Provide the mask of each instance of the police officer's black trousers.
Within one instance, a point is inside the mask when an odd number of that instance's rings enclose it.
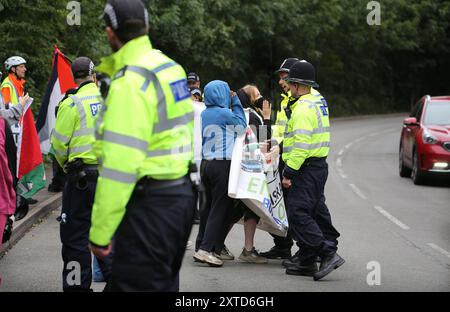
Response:
[[[62,275],[63,279],[63,291],[90,291],[92,276],[92,263],[91,253],[88,246],[89,242],[89,233],[91,222],[91,217],[92,209],[95,193],[97,177],[98,175],[96,170],[87,170],[87,188],[84,190],[79,190],[73,182],[67,181],[64,188],[61,217],[63,217],[60,224],[60,236],[62,244],[62,255],[64,266]],[[107,258],[99,263],[105,280],[109,280],[111,273],[111,259]]]
[[[302,165],[298,173],[292,180],[292,185],[289,189],[287,204],[287,210],[290,232],[293,238],[301,246],[300,253],[300,260],[304,263],[313,262],[316,256],[327,256],[337,250],[337,239],[340,235],[332,224],[330,213],[325,202],[324,189],[328,174],[328,165],[325,159],[307,161]]]
[[[63,170],[63,169],[59,164],[55,158],[53,158],[52,161],[52,166],[53,176],[52,181],[51,183],[55,186],[59,187],[63,187],[65,185],[66,179],[66,175]]]
[[[115,236],[114,252],[111,283],[107,286],[107,291],[124,291],[128,292],[145,291],[179,291],[179,272],[192,226],[194,213],[194,198],[192,184],[188,180],[185,184],[173,187],[157,189],[151,186],[136,187],[127,205],[125,214]]]
[[[228,196],[228,185],[231,162],[230,160],[209,160],[211,161],[202,160],[201,169],[201,179],[206,191],[206,201],[204,207],[200,213],[200,223],[196,243],[196,250],[201,249],[210,252],[216,252],[218,255],[222,251],[225,239],[231,226],[233,217],[235,214],[235,208],[234,200]]]
[[[280,249],[291,249],[293,245],[293,241],[291,236],[289,232],[288,232],[286,237],[279,236],[271,233],[270,234],[273,238],[274,243],[277,248]]]

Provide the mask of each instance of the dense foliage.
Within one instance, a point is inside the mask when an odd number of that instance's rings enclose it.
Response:
[[[411,104],[425,94],[450,94],[450,0],[381,0],[381,25],[368,26],[367,17],[370,11],[367,7],[368,1],[350,0],[145,0],[150,13],[150,35],[153,45],[173,58],[188,70],[196,71],[202,79],[203,84],[213,79],[227,80],[235,89],[247,83],[255,83],[277,103],[279,90],[274,72],[285,57],[297,57],[308,60],[316,66],[317,79],[334,115],[355,114],[408,110]],[[53,47],[56,43],[70,58],[85,54],[98,62],[101,56],[110,54],[101,17],[104,0],[81,0],[81,26],[68,26],[66,19],[69,12],[66,0],[0,0],[0,61],[12,55],[21,55],[28,60],[29,75],[27,79],[30,92],[39,102],[44,92],[49,75]]]

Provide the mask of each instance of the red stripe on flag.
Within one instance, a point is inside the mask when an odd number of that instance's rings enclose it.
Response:
[[[59,82],[60,86],[61,94],[65,94],[69,89],[76,88],[77,86],[73,78],[71,70],[71,64],[67,57],[56,47],[55,50],[55,57],[58,57],[57,68]]]
[[[23,129],[22,136],[21,152],[19,168],[19,180],[26,174],[33,170],[37,166],[43,162],[42,157],[39,140],[35,126],[33,115],[31,109],[28,109],[24,115],[22,125]]]

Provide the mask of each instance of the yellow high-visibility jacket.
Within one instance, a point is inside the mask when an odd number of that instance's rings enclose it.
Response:
[[[287,123],[288,121],[285,110],[291,98],[291,93],[290,90],[287,94],[283,93],[281,94],[282,100],[280,104],[280,111],[277,112],[277,117],[275,123],[272,127],[272,138],[277,140],[278,145],[279,144],[283,141]],[[321,98],[322,96],[318,91],[313,88],[311,88],[311,94],[317,98]]]
[[[330,127],[328,107],[324,98],[310,93],[301,97],[292,107],[292,114],[287,124],[287,129],[283,143],[283,151],[282,158],[286,165],[285,170],[292,175],[298,171],[306,159],[313,157],[324,157],[328,156],[330,145]]]
[[[182,67],[162,53],[152,49],[149,37],[145,35],[128,42],[118,51],[104,60],[97,69],[113,77],[108,96],[97,123],[95,151],[101,164],[91,222],[90,241],[98,246],[107,246],[125,214],[126,207],[137,181],[146,176],[158,180],[175,180],[187,175],[190,164],[193,158],[193,109],[185,72]]]
[[[95,128],[95,124],[100,112],[102,105],[102,99],[98,88],[94,82],[81,85],[76,94],[70,96],[60,103],[56,120],[55,127],[51,137],[52,148],[56,159],[61,167],[77,158],[82,159],[84,164],[98,164],[97,158],[93,151],[93,144],[95,140],[94,132]]]

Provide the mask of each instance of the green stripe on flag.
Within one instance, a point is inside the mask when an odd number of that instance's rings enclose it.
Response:
[[[39,191],[44,188],[46,184],[45,181],[45,170],[43,164],[41,163],[28,173],[21,178],[17,186],[17,194],[22,196],[27,199],[30,198]]]

